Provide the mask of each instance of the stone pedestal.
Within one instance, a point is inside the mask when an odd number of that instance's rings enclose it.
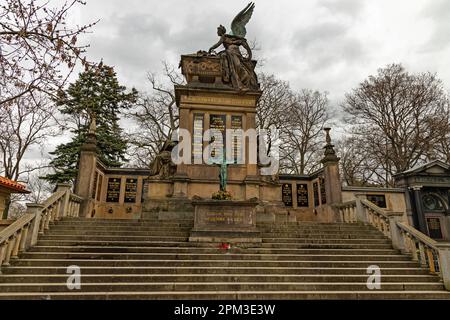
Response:
[[[256,228],[256,207],[258,203],[254,201],[213,200],[197,200],[192,202],[195,209],[194,226],[190,235],[189,241],[196,242],[217,242],[238,243],[261,242],[261,237],[259,232]]]

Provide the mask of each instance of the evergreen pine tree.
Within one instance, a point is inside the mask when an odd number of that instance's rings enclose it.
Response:
[[[74,124],[71,130],[73,137],[70,142],[58,145],[54,151],[49,153],[55,157],[50,163],[54,168],[56,173],[47,175],[43,178],[53,183],[74,181],[78,173],[77,169],[81,145],[85,142],[91,119],[90,115],[95,113],[96,121],[97,150],[99,160],[108,167],[118,167],[126,160],[125,155],[127,144],[126,140],[122,137],[122,129],[119,125],[119,115],[121,110],[130,108],[137,98],[137,92],[134,88],[128,93],[125,86],[120,85],[115,72],[113,68],[102,63],[79,74],[79,79],[74,83],[70,84],[66,91],[61,92],[56,102],[60,108],[61,113],[66,115],[69,121]]]

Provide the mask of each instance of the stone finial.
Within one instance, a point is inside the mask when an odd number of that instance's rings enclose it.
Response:
[[[325,165],[328,163],[336,163],[341,159],[339,158],[338,158],[334,149],[334,145],[331,144],[331,140],[330,133],[331,128],[326,127],[328,128],[323,128],[326,133],[326,144],[324,148],[325,150],[324,154],[324,158],[320,161]]]
[[[89,134],[94,134],[95,136],[96,130],[96,117],[95,113],[92,113],[90,116],[90,123],[89,130]]]
[[[331,140],[330,133],[329,133],[331,129],[332,128],[327,128],[329,127],[325,128],[324,129],[325,133],[326,131],[326,141],[327,145],[330,145],[331,144]]]
[[[96,138],[96,116],[94,112],[90,112],[89,114],[90,118],[90,122],[89,127],[86,138],[86,142],[80,148],[84,151],[92,151],[96,152],[97,139]]]

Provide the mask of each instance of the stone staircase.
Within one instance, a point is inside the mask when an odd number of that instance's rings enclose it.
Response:
[[[38,244],[5,267],[0,277],[0,299],[450,299],[450,292],[445,291],[438,276],[430,274],[407,256],[395,251],[387,238],[371,226],[359,224],[284,223],[275,225],[259,222],[263,243],[246,248],[238,245],[229,250],[223,249],[216,243],[189,243],[188,238],[192,220],[159,221],[155,220],[100,220],[73,218],[66,218],[51,225],[50,230],[39,238]],[[371,264],[381,267],[382,279],[381,290],[369,290],[365,284],[368,278],[367,269]],[[65,284],[68,278],[67,267],[75,264],[81,268],[81,290],[69,290]]]

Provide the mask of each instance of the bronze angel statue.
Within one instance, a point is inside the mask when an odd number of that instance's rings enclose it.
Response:
[[[250,89],[255,90],[259,89],[256,73],[254,71],[256,63],[252,59],[252,54],[251,49],[245,38],[246,34],[246,25],[249,21],[252,15],[255,6],[254,3],[249,3],[232,21],[231,26],[232,34],[226,34],[226,28],[221,25],[217,28],[217,33],[220,38],[218,42],[209,49],[210,54],[215,54],[214,50],[222,45],[226,49],[217,54],[221,59],[223,74],[223,79],[225,83],[231,83],[232,87],[236,88],[240,91],[245,91]],[[247,53],[246,57],[243,56],[240,50],[241,45],[245,49]]]

